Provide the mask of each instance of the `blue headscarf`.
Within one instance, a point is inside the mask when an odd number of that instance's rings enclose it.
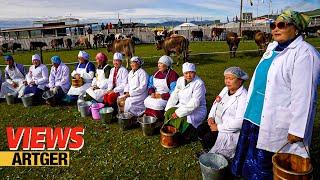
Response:
[[[51,59],[52,63],[59,64],[61,63],[61,58],[58,56],[53,56]]]
[[[4,57],[5,62],[6,61],[13,60],[13,57],[11,55],[7,55],[5,56]]]

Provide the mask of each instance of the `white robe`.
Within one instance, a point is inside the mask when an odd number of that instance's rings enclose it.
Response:
[[[243,120],[246,105],[246,101],[247,91],[242,85],[234,94],[230,96],[228,101],[223,104],[223,109],[221,115],[221,122],[216,121],[218,130],[218,136],[214,145],[210,151],[210,153],[216,153],[224,155],[226,158],[231,159],[234,157],[235,151],[237,144]],[[208,118],[212,118],[216,120],[218,119],[217,107],[219,102],[215,101],[212,106]],[[228,89],[226,86],[220,93],[219,95],[222,99],[220,102],[228,95]]]
[[[47,66],[43,64],[40,64],[36,69],[34,65],[32,65],[29,69],[29,71],[27,75],[26,76],[27,83],[30,84],[30,82],[34,81],[38,88],[44,90],[45,88],[48,84],[48,77],[49,75]]]
[[[130,97],[127,97],[125,101],[124,112],[129,112],[135,116],[139,116],[144,113],[145,110],[144,101],[148,94],[147,92],[148,76],[148,75],[144,69],[140,68],[136,71],[134,73],[132,69],[128,75],[128,83],[125,88],[124,92],[129,92]]]
[[[70,80],[69,69],[64,63],[60,63],[60,64],[57,69],[53,66],[52,65],[49,78],[49,82],[48,87],[51,88],[57,87],[60,86],[65,93],[67,93],[70,87]]]
[[[150,96],[149,96],[144,100],[144,104],[146,108],[149,108],[155,110],[164,110],[166,106],[167,102],[168,101],[161,98],[153,98]],[[155,92],[158,93],[162,94],[164,93],[168,93],[170,90],[167,84],[167,77],[169,74],[169,72],[167,73],[165,78],[163,79],[154,78],[159,71],[153,76],[153,85],[155,89]]]
[[[103,102],[103,97],[106,92],[107,92],[108,86],[108,78],[105,78],[105,67],[106,69],[109,65],[108,64],[102,69],[96,69],[96,77],[94,77],[90,88],[85,91],[94,99],[99,102]],[[96,86],[100,89],[97,89],[93,90],[93,87]]]
[[[189,83],[185,86],[185,81],[184,77],[180,77],[177,81],[177,82],[176,86],[169,99],[165,109],[166,111],[171,108],[173,107],[177,107],[176,111],[174,112],[179,116],[177,117],[182,117],[187,116],[187,122],[191,124],[196,128],[200,125],[205,118],[207,113],[205,94],[206,94],[206,90],[204,82],[197,76],[195,76],[195,78]]]
[[[14,69],[10,69],[8,64],[5,69],[5,71],[9,76],[7,80],[6,78],[6,81],[2,83],[1,88],[0,98],[4,98],[7,93],[15,94],[13,95],[16,96],[21,97],[23,94],[25,87],[26,86],[22,83],[25,81],[25,77],[16,66],[14,63]],[[12,85],[13,82],[17,83],[18,85],[15,89]],[[1,78],[1,73],[0,76]]]
[[[116,80],[116,84],[114,88],[113,85],[113,79],[115,68],[114,66],[112,69],[111,69],[108,81],[108,91],[111,90],[112,90],[116,93],[120,93],[118,94],[123,95],[125,86],[127,85],[128,81],[128,71],[125,67],[121,66],[118,71],[117,73]]]
[[[72,78],[73,77],[77,74],[80,74],[80,77],[83,78],[84,84],[82,86],[78,87],[71,86],[67,94],[70,95],[80,95],[86,92],[86,91],[91,85],[92,80],[94,77],[94,72],[92,71],[86,72],[86,70],[89,64],[89,62],[88,61],[85,67],[86,68],[80,68],[80,63],[79,63],[77,68],[71,74]]]
[[[303,40],[302,35],[294,40],[291,44],[276,56],[271,65],[268,74],[265,95],[257,144],[257,148],[272,152],[277,152],[287,141],[288,133],[303,138],[306,146],[310,146],[313,128],[313,124],[316,110],[316,97],[320,74],[320,54],[313,46]],[[291,144],[283,148],[283,152],[295,154],[305,157],[308,156],[302,143],[298,141],[298,143]],[[254,79],[255,75],[253,75],[248,92],[247,104],[252,93]],[[274,49],[278,44],[276,41],[268,45],[266,53]]]

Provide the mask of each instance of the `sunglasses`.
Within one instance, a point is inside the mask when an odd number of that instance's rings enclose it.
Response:
[[[270,26],[271,30],[274,30],[277,26],[278,28],[279,29],[285,29],[287,26],[292,25],[294,24],[291,23],[283,22],[280,22],[276,23],[271,23]]]

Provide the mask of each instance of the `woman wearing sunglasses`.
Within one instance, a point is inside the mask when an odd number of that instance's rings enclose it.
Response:
[[[307,26],[309,21],[308,17],[297,12],[289,10],[281,14],[271,26],[272,34],[275,41],[270,44],[256,68],[251,81],[248,91],[247,106],[245,112],[244,119],[233,162],[231,166],[232,172],[237,177],[241,176],[247,179],[273,179],[272,166],[272,155],[288,142],[290,143],[283,148],[283,152],[295,154],[304,157],[309,157],[303,145],[308,148],[311,142],[311,137],[315,112],[317,88],[320,72],[320,56],[318,51],[312,46],[303,40],[301,33]]]

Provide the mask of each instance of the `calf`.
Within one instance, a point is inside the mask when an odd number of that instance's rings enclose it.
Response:
[[[111,33],[112,34],[108,34],[105,39],[105,43],[109,44],[113,42],[115,39],[115,34]]]
[[[188,51],[189,41],[183,36],[176,35],[176,36],[167,37],[163,40],[157,42],[156,45],[156,49],[158,50],[163,49],[165,54],[166,55],[170,56],[171,53],[175,53],[179,58],[180,60],[180,55],[184,56],[183,57],[183,62],[186,62],[188,58],[188,54],[189,50]],[[179,61],[177,61],[177,66],[179,63]]]
[[[92,48],[92,47],[87,37],[81,37],[75,42],[75,46],[86,46],[87,50],[88,48]]]
[[[199,40],[200,41],[202,41],[203,37],[203,31],[201,30],[197,30],[199,31],[192,31],[191,33],[192,37],[192,41],[194,41],[195,38]]]
[[[103,34],[96,34],[95,36],[94,34],[93,40],[94,44],[93,42],[93,47],[94,45],[96,49],[97,49],[99,45],[104,45],[104,43],[105,35]]]
[[[230,57],[235,57],[236,53],[236,51],[238,47],[240,40],[240,39],[237,34],[237,33],[232,32],[228,32],[227,35],[226,40],[227,38],[227,43],[229,47],[230,55]]]
[[[70,50],[71,50],[72,46],[72,40],[69,38],[68,38],[64,40],[65,47]]]
[[[269,42],[266,36],[266,33],[260,31],[256,33],[254,37],[256,43],[259,49],[259,55],[261,55],[266,49],[269,43]]]
[[[112,53],[119,52],[125,55],[126,57],[126,66],[128,69],[129,63],[129,59],[133,56],[134,56],[135,49],[134,48],[134,43],[132,39],[128,38],[128,39],[115,40],[111,43],[107,44],[107,51]]]
[[[51,47],[56,50],[58,50],[59,47],[64,47],[64,45],[63,38],[58,38],[60,39],[52,39],[50,45],[51,43]]]
[[[22,47],[20,43],[16,43],[10,42],[9,43],[5,43],[1,45],[1,50],[2,48],[3,52],[12,51],[13,54],[15,50],[23,48]]]
[[[30,51],[33,50],[33,51],[37,49],[38,48],[42,49],[45,45],[46,46],[48,45],[44,42],[32,41],[30,43]]]

